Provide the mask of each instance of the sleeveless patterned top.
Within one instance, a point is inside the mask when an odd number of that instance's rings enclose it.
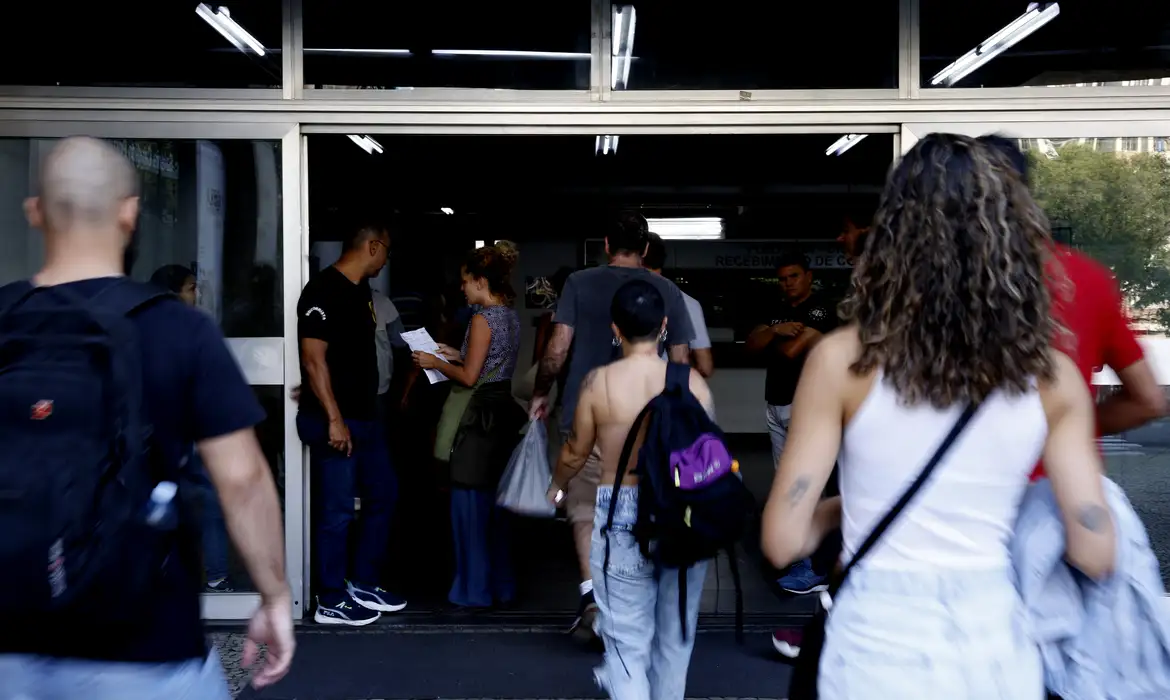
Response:
[[[490,382],[511,381],[515,373],[520,345],[520,320],[517,311],[510,306],[499,305],[488,307],[475,307],[474,315],[482,316],[487,322],[491,331],[490,346],[479,379],[483,380],[491,371],[496,370]],[[466,356],[471,327],[469,322],[460,354]]]

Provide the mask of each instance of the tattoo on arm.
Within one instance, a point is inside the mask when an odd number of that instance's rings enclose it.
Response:
[[[1088,531],[1095,533],[1102,533],[1107,529],[1110,517],[1108,512],[1104,507],[1097,505],[1088,505],[1080,508],[1077,514],[1077,522]]]
[[[809,490],[809,478],[803,476],[797,478],[788,491],[787,495],[789,506],[796,506],[805,496]]]
[[[544,356],[540,362],[534,386],[534,393],[540,396],[547,396],[561,371],[568,353],[572,340],[573,329],[562,324],[555,325]]]

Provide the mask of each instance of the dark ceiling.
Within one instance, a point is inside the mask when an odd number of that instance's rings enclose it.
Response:
[[[384,154],[368,154],[342,135],[309,136],[309,185],[311,226],[315,236],[328,237],[360,218],[407,219],[434,215],[444,222],[475,214],[482,225],[508,229],[508,237],[580,237],[588,232],[590,217],[615,207],[638,207],[648,215],[723,216],[731,220],[757,221],[750,231],[731,225],[728,237],[752,237],[765,228],[771,236],[800,237],[810,235],[799,222],[825,219],[815,226],[820,237],[835,235],[842,209],[873,205],[893,157],[893,137],[886,134],[871,135],[840,157],[824,155],[838,135],[670,136],[622,136],[616,154],[595,156],[593,136],[395,136],[372,134],[384,149]],[[439,213],[446,206],[456,213],[453,217]],[[548,221],[559,222],[550,233]]]

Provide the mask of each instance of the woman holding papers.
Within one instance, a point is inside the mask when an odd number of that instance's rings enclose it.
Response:
[[[448,600],[459,609],[475,611],[511,602],[515,589],[508,555],[504,513],[495,507],[495,494],[499,479],[518,438],[526,416],[511,397],[511,383],[517,362],[520,337],[520,320],[512,305],[517,295],[509,282],[519,254],[513,244],[503,241],[471,252],[462,269],[462,291],[475,310],[460,350],[437,344],[434,353],[418,350],[412,355],[418,368],[436,371],[453,382],[437,431],[435,457],[450,466],[452,519],[455,559],[455,576]]]

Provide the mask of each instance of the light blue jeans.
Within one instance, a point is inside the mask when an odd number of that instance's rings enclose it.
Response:
[[[861,569],[852,573],[830,611],[818,680],[819,700],[870,698],[981,700],[1042,700],[1045,696],[1041,658],[1009,571],[949,571],[942,574]]]
[[[610,553],[608,573],[603,570],[606,542],[601,532],[607,521],[610,504],[615,495],[613,486],[599,486],[597,496],[591,551],[591,563],[595,600],[599,608],[598,631],[606,650],[602,664],[595,669],[595,679],[613,700],[680,700],[684,698],[688,666],[695,637],[701,596],[707,569],[707,561],[688,569],[687,577],[686,633],[684,637],[679,608],[679,578],[677,570],[657,570],[652,562],[643,557],[632,532],[637,516],[637,487],[622,487],[617,492],[618,503],[613,524],[608,534]]]
[[[0,700],[230,700],[230,695],[217,651],[213,649],[207,658],[173,663],[134,663],[64,659],[22,655],[0,655]]]

